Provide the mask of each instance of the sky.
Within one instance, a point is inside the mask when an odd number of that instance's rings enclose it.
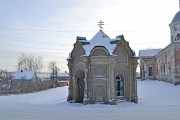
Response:
[[[103,31],[112,39],[119,35],[124,35],[126,41],[128,41],[131,48],[135,51],[137,56],[140,49],[146,49],[165,48],[170,42],[170,30],[169,25],[175,15],[179,10],[179,0],[106,0],[9,0],[0,0],[0,56],[0,69],[4,70],[13,71],[17,70],[17,65],[18,59],[23,53],[30,55],[43,57],[43,67],[42,72],[48,72],[48,66],[49,62],[55,61],[62,72],[64,71],[68,71],[67,63],[66,59],[73,48],[73,45],[76,41],[76,36],[81,36],[86,37],[89,41],[99,30],[98,23],[101,19],[104,22]]]

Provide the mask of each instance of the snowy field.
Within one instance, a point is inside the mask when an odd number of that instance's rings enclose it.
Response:
[[[137,104],[126,102],[118,103],[118,105],[112,105],[114,106],[108,105],[99,104],[87,105],[67,103],[66,100],[68,92],[67,87],[57,88],[35,93],[19,95],[0,96],[0,120],[180,120],[180,85],[175,86],[175,85],[163,82],[157,81],[153,81],[149,80],[141,81],[138,80],[138,88],[139,104]]]

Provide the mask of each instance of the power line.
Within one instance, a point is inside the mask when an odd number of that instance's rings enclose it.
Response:
[[[26,48],[35,49],[40,49],[53,50],[73,50],[71,49],[63,48],[65,49],[60,49],[46,48],[38,48],[40,47],[37,48],[29,46],[22,46],[9,44],[5,44],[1,43],[0,46],[4,46],[3,45],[7,47],[15,47],[20,48],[24,48],[28,49]]]
[[[52,42],[43,41],[30,39],[18,37],[6,35],[7,34],[0,34],[0,37],[3,39],[13,40],[14,41],[15,40],[19,42],[19,41],[22,42],[27,42],[32,43],[43,44],[56,45],[65,46],[69,46],[73,44],[71,43],[66,43]]]
[[[28,54],[39,55],[45,57],[51,56],[55,56],[68,57],[68,53],[65,55],[60,54],[62,53],[53,53],[43,52],[45,53],[39,52],[39,51],[35,53],[36,52],[30,53],[32,52],[26,52],[22,51],[24,52],[20,51],[18,51],[3,49],[2,47],[1,51],[2,53],[2,51],[8,54],[2,54],[10,57],[12,57],[13,54],[13,57],[16,53],[18,55],[23,53]]]
[[[56,45],[59,46],[57,45],[62,46],[73,46],[73,44],[71,43],[65,43],[51,42],[39,41],[30,39],[15,37],[9,36],[4,34],[0,34],[1,35],[0,38],[1,38],[3,39],[0,39],[1,41],[4,40],[9,40],[17,42],[26,42],[38,44],[51,45]],[[156,41],[158,42],[150,42],[146,43],[148,42],[144,43],[136,43],[136,42],[132,44],[144,45],[155,44],[161,43],[161,41]],[[22,39],[24,40],[21,40]]]
[[[67,33],[82,32],[98,32],[96,31],[95,31],[91,30],[93,31],[89,31],[83,30],[85,31],[78,30],[80,31],[76,30],[72,31],[74,30],[66,30],[68,31],[64,30],[57,30],[43,29],[36,29],[22,28],[16,28],[4,27],[0,27],[0,29],[10,29],[20,31],[25,31],[40,32],[56,32]],[[151,29],[147,30],[149,29],[143,30],[145,29],[142,30],[133,30],[129,31],[128,29],[128,31],[124,30],[112,31],[114,30],[110,31],[105,31],[108,32],[140,32],[155,31],[160,31],[160,32],[164,30],[160,30],[154,29],[155,30]]]
[[[67,33],[72,32],[96,32],[94,31],[69,31],[61,30],[57,30],[43,29],[36,29],[22,28],[16,28],[4,27],[0,27],[0,29],[9,29],[21,31],[33,31],[38,32],[36,31],[43,32],[65,32],[63,33],[69,32]]]

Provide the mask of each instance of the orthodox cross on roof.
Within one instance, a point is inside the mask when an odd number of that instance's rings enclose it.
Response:
[[[101,19],[99,23],[98,21],[98,25],[100,28],[101,31],[103,29],[102,25],[104,25],[104,23]]]

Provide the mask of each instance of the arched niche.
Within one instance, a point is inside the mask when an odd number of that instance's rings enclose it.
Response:
[[[95,88],[95,100],[96,102],[100,102],[105,101],[105,88],[104,90],[103,86],[99,85]]]
[[[110,55],[108,51],[105,47],[101,46],[98,46],[94,47],[91,51],[91,56],[106,56]]]

